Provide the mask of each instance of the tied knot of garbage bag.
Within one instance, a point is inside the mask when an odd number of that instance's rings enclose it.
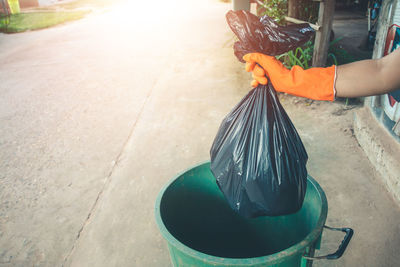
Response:
[[[237,11],[229,11],[226,15],[226,17],[228,24],[239,40],[234,45],[234,52],[237,58],[242,62],[244,62],[242,58],[245,54],[257,52],[273,56],[280,55],[304,44],[313,36],[315,32],[308,23],[300,24],[294,24],[286,26],[280,26],[274,22],[274,20],[266,15],[261,17],[258,17],[248,11],[241,10]]]

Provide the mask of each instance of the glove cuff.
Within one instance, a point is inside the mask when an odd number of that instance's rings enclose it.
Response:
[[[336,100],[336,96],[337,92],[336,87],[337,71],[337,66],[334,66],[335,70],[333,85],[333,91],[334,95],[333,96],[333,100],[331,101],[335,101]]]
[[[320,96],[320,100],[336,101],[336,90],[335,86],[336,84],[336,67],[337,66],[333,65],[332,66],[325,68],[326,72],[325,75],[321,75],[322,81],[320,82],[325,83],[321,88],[323,90],[319,91],[323,94]]]

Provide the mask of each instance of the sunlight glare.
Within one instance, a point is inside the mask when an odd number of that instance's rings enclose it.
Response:
[[[150,1],[138,0],[125,0],[120,3],[112,12],[111,16],[114,21],[118,21],[126,25],[127,24],[134,25],[132,24],[143,23],[147,24],[142,26],[150,25],[163,24],[175,21],[184,14],[185,8],[185,4],[187,8],[187,2],[180,0],[154,0]]]

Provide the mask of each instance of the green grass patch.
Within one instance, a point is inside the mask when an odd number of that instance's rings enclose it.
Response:
[[[77,10],[79,11],[63,12],[43,12],[25,13],[15,14],[10,16],[9,24],[0,24],[0,31],[8,33],[15,33],[34,30],[42,29],[47,28],[70,21],[71,21],[83,18],[89,11],[85,10]]]

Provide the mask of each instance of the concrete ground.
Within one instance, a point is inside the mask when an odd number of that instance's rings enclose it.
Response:
[[[232,54],[233,38],[223,16],[231,6],[214,0],[200,1],[176,1],[146,3],[124,2],[101,14],[94,14],[82,20],[42,31],[0,36],[0,170],[0,266],[170,266],[169,253],[154,220],[154,202],[159,191],[176,173],[209,159],[209,150],[221,120],[249,89],[250,77]],[[360,106],[346,106],[342,103],[317,102],[283,95],[282,102],[301,136],[309,154],[308,171],[326,191],[329,204],[327,225],[353,227],[355,234],[344,256],[336,261],[316,262],[314,266],[397,266],[400,259],[400,209],[391,198],[354,137],[352,127],[353,114]],[[341,236],[326,232],[323,236],[321,255],[336,249]]]

